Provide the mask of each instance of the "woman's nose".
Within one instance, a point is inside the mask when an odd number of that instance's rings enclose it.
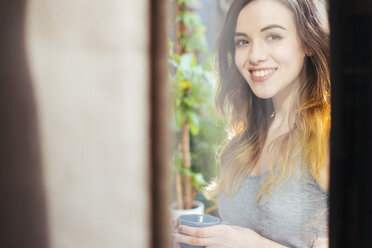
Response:
[[[262,43],[257,42],[252,44],[249,55],[249,60],[250,64],[255,65],[259,64],[267,60],[267,53],[265,48]]]

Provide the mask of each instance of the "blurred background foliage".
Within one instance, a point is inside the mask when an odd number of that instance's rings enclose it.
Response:
[[[170,22],[175,32],[175,36],[170,39],[169,48],[170,80],[173,98],[172,103],[171,127],[174,135],[171,165],[173,170],[171,183],[173,191],[172,200],[179,201],[180,196],[182,202],[187,201],[185,194],[185,187],[189,187],[185,181],[190,180],[192,188],[192,198],[203,201],[206,206],[206,212],[210,213],[216,208],[213,199],[206,199],[204,187],[214,180],[217,172],[217,155],[224,138],[225,126],[224,120],[217,118],[214,106],[214,101],[217,75],[214,69],[215,54],[208,45],[206,34],[206,28],[201,17],[197,11],[200,7],[200,0],[172,0],[172,4],[175,8],[175,14]],[[187,144],[191,162],[188,167],[185,149]],[[189,137],[185,137],[185,127]]]

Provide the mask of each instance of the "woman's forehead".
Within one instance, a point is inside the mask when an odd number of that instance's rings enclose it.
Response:
[[[280,1],[278,0],[254,0],[245,6],[240,12],[238,16],[236,28],[236,32],[253,31],[258,31],[266,26],[271,25],[275,25],[285,26],[285,28],[289,30],[296,29],[296,25],[294,16],[291,10]]]

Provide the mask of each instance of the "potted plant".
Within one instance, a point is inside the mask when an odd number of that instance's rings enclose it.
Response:
[[[190,139],[192,144],[202,144],[203,140],[196,140],[202,130],[202,135],[199,136],[206,138],[210,138],[209,130],[214,128],[219,132],[224,129],[221,126],[218,130],[212,126],[215,121],[213,102],[213,81],[209,59],[205,59],[206,63],[201,62],[200,57],[206,57],[205,55],[208,50],[205,34],[205,27],[202,23],[200,16],[193,11],[195,0],[177,0],[176,5],[177,12],[176,23],[177,37],[175,48],[170,41],[170,58],[171,70],[170,81],[172,84],[174,103],[172,110],[173,126],[176,138],[174,155],[172,160],[173,168],[173,180],[175,187],[176,202],[172,204],[173,214],[178,215],[185,212],[200,213],[204,213],[204,204],[195,200],[196,196],[202,192],[202,188],[207,185],[203,175],[200,171],[196,172],[192,167],[198,167],[197,163],[205,165],[198,154],[192,153],[191,148],[204,149],[197,145],[190,147]],[[213,156],[216,151],[216,146],[212,146],[209,156]],[[212,128],[203,128],[203,122],[207,122]],[[196,162],[196,166],[192,166],[192,161]]]
[[[194,202],[196,196],[206,184],[204,179],[202,173],[197,173],[193,171],[191,165],[190,142],[190,135],[198,135],[200,123],[199,116],[200,112],[203,108],[205,96],[204,93],[207,81],[206,76],[208,72],[204,71],[201,65],[197,64],[196,59],[196,55],[191,53],[186,53],[181,55],[175,54],[172,57],[172,63],[176,70],[175,74],[171,80],[175,99],[173,109],[173,122],[174,130],[179,133],[173,161],[174,176],[176,189],[177,209],[192,209],[197,207],[202,214],[204,207],[200,202]]]

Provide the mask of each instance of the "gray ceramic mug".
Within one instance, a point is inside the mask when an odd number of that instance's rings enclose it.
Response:
[[[208,215],[198,214],[188,214],[186,215],[182,215],[178,217],[178,225],[184,225],[194,227],[204,227],[211,226],[219,224],[229,224],[225,222],[221,222],[221,220],[217,217],[212,216]],[[181,247],[184,248],[203,248],[206,246],[194,246],[182,243],[181,242]]]

